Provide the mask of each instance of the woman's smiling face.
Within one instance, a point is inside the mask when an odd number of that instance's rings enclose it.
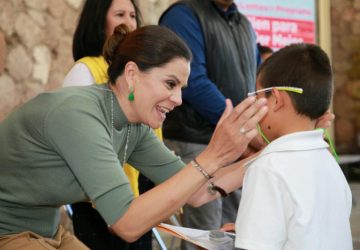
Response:
[[[135,99],[132,103],[133,109],[136,115],[136,121],[147,124],[152,128],[157,128],[161,127],[166,117],[166,114],[182,103],[181,89],[186,86],[190,72],[190,62],[182,58],[175,58],[163,66],[150,69],[149,71],[139,73],[139,81],[133,86]]]
[[[106,37],[108,37],[112,35],[115,28],[117,26],[120,24],[126,24],[130,30],[135,30],[137,26],[136,15],[135,7],[134,6],[130,0],[113,0],[111,5],[107,13],[106,18],[106,24],[105,31]]]

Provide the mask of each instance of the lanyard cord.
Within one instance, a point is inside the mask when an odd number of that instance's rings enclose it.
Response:
[[[318,128],[315,130],[322,130],[325,138],[325,141],[327,141],[329,145],[330,149],[330,150],[332,154],[336,160],[338,162],[339,162],[339,158],[332,140],[330,136],[330,135],[326,129],[322,128]],[[257,124],[257,128],[261,136],[265,141],[268,145],[270,142],[269,140],[263,132],[259,125],[260,124]]]
[[[325,136],[325,141],[327,141],[329,145],[330,149],[330,150],[332,154],[336,160],[338,162],[339,162],[339,158],[334,145],[329,133],[328,132],[326,129],[322,128],[317,128],[317,130],[323,130],[324,138]]]

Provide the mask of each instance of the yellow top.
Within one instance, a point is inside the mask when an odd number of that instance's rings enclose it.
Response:
[[[96,84],[103,84],[107,83],[108,79],[107,68],[108,70],[108,65],[103,56],[96,57],[92,57],[88,56],[90,57],[84,57],[77,61],[77,63],[80,62],[85,64],[89,69],[94,79]],[[132,189],[134,193],[135,197],[139,196],[138,181],[139,172],[134,168],[128,164],[125,164],[124,169],[125,172],[129,180]],[[155,134],[162,140],[162,132],[161,128],[154,130]]]

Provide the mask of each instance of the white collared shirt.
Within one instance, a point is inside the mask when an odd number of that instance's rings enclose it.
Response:
[[[322,131],[316,130],[315,131],[299,132],[280,137],[269,144],[258,157],[248,163],[243,186],[243,192],[236,222],[236,235],[235,246],[242,249],[270,250],[274,249],[309,250],[352,249],[351,230],[349,220],[352,203],[351,192],[347,182],[338,164],[328,150],[328,146],[322,137]]]

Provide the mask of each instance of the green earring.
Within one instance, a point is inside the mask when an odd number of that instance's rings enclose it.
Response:
[[[132,92],[134,91],[130,92],[128,96],[128,100],[132,102],[133,100],[134,102],[134,92]]]
[[[130,92],[128,96],[128,100],[131,102],[134,101],[134,97],[135,99],[134,94],[133,87],[130,87]]]

